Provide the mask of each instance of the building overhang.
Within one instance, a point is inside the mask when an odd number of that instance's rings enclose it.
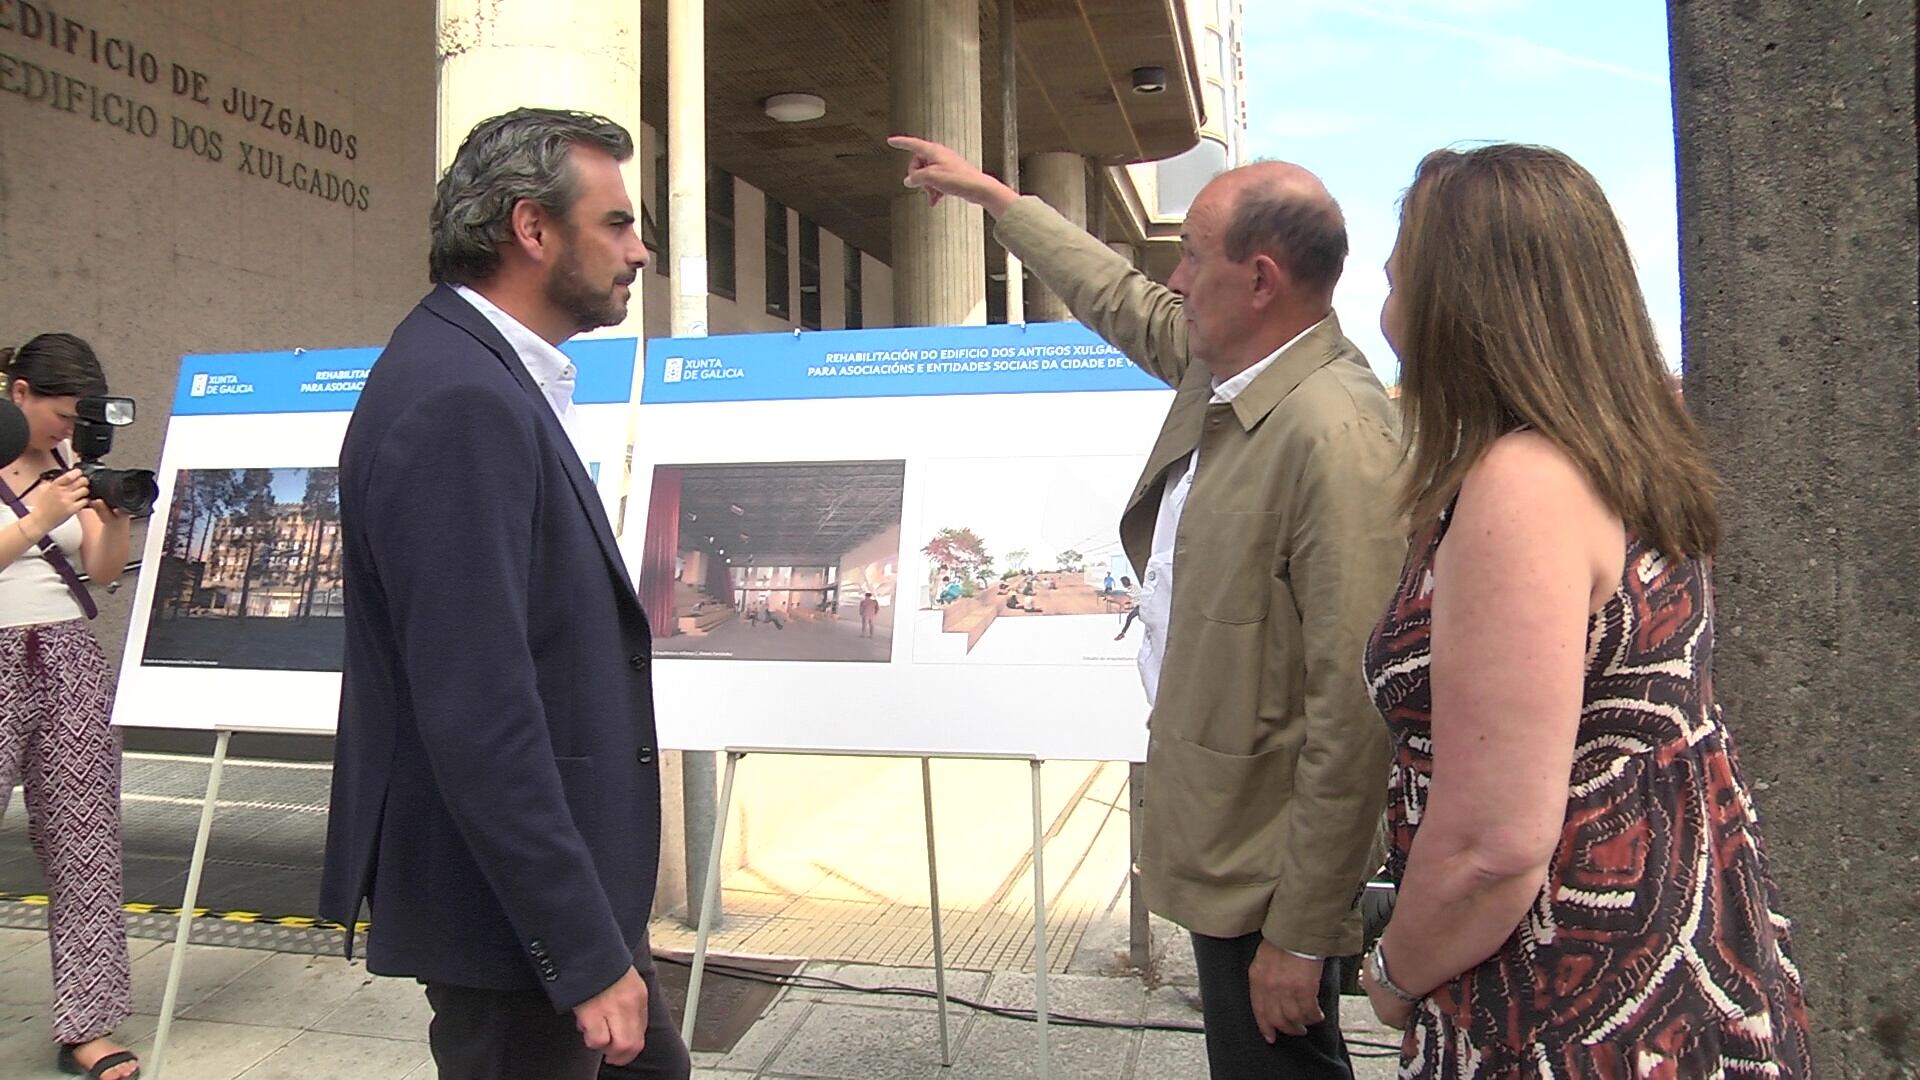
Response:
[[[902,162],[884,143],[891,133],[888,0],[707,0],[707,153],[709,162],[740,177],[877,258],[890,261],[891,201],[899,193]],[[981,108],[985,167],[999,174],[1004,168],[998,3],[1015,3],[1020,154],[1068,150],[1105,165],[1162,159],[1185,151],[1197,142],[1202,110],[1182,0],[980,0]],[[643,118],[663,133],[667,122],[667,4],[643,4]],[[766,115],[765,99],[781,93],[806,93],[825,99],[824,117],[786,124]],[[1166,69],[1165,88],[1156,94],[1135,93],[1133,72],[1145,66]]]

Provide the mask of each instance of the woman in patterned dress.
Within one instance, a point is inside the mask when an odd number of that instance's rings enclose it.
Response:
[[[17,784],[25,788],[30,838],[50,891],[49,937],[53,974],[52,1026],[60,1069],[100,1080],[135,1080],[140,1063],[110,1035],[131,1013],[132,994],[128,947],[122,911],[119,744],[109,722],[113,673],[87,622],[96,612],[80,573],[99,583],[117,579],[126,563],[130,544],[128,515],[89,498],[88,478],[68,467],[77,399],[107,393],[107,382],[93,350],[73,334],[39,334],[19,349],[0,349],[0,382],[28,421],[30,443],[18,459],[0,468],[0,815]]]
[[[1711,556],[1720,537],[1711,469],[1657,348],[1621,229],[1592,176],[1554,150],[1503,145],[1429,155],[1405,197],[1382,326],[1400,359],[1410,457],[1404,501],[1415,537],[1401,584],[1366,653],[1365,671],[1396,745],[1389,783],[1390,875],[1400,888],[1393,918],[1367,963],[1363,983],[1382,1021],[1405,1030],[1402,1077],[1805,1077],[1809,1072],[1804,1000],[1753,809],[1713,692]]]

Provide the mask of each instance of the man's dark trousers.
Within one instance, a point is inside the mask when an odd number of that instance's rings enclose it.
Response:
[[[1214,938],[1194,933],[1192,937],[1204,1017],[1205,1036],[1211,1080],[1352,1080],[1352,1068],[1339,1023],[1340,988],[1337,963],[1330,960],[1324,963],[1318,1002],[1325,1018],[1300,1037],[1279,1034],[1272,1045],[1261,1035],[1252,1007],[1248,973],[1262,938],[1258,932],[1237,938]]]
[[[609,1080],[688,1080],[691,1074],[690,1055],[672,1021],[667,1002],[650,957],[643,955],[636,966],[648,989],[648,1020],[645,1048],[639,1058],[623,1068],[602,1065],[601,1053],[586,1048],[571,1011],[557,1012],[546,995],[539,990],[503,991],[429,985],[426,992],[434,1013],[430,1028],[430,1046],[440,1080]]]

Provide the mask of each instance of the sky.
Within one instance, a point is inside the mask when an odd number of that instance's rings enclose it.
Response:
[[[1387,382],[1396,381],[1398,364],[1377,326],[1387,288],[1382,267],[1394,243],[1398,201],[1420,159],[1432,149],[1494,141],[1547,144],[1572,156],[1597,177],[1625,228],[1660,343],[1670,366],[1678,370],[1680,310],[1673,136],[1664,0],[1626,0],[1604,5],[1545,0],[1245,0],[1243,43],[1249,157],[1290,160],[1317,172],[1342,206],[1348,222],[1351,252],[1335,300],[1342,327]]]

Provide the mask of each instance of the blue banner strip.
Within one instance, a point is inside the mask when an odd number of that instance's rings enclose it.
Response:
[[[174,416],[351,412],[366,378],[381,350],[375,347],[238,354],[208,354],[183,356],[173,409]],[[629,337],[570,341],[561,350],[577,365],[576,406],[629,402],[638,341]]]
[[[648,341],[641,401],[646,404],[771,400],[1168,390],[1078,322],[1019,325],[887,329],[655,339]]]

